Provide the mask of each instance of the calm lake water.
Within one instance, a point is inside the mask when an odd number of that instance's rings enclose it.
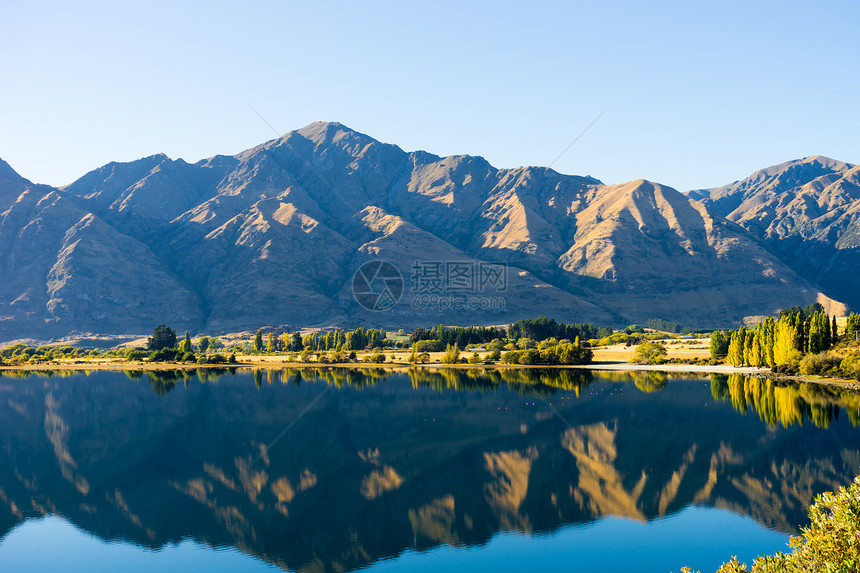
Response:
[[[809,385],[787,385],[741,377],[564,371],[457,372],[308,369],[304,370],[177,373],[16,374],[0,375],[0,568],[4,571],[364,571],[650,571],[668,573],[687,565],[709,572],[733,555],[749,563],[757,555],[782,550],[806,519],[806,509],[816,494],[848,484],[860,468],[860,394]]]

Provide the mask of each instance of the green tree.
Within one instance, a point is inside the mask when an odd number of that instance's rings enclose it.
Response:
[[[208,337],[204,336],[199,339],[198,344],[198,348],[199,352],[204,353],[209,349],[210,344],[210,340]]]
[[[147,344],[147,349],[155,351],[167,348],[175,348],[177,339],[175,331],[164,324],[160,324],[154,328],[152,334],[149,338]]]
[[[459,360],[460,351],[456,343],[453,345],[448,345],[445,352],[441,358],[441,362],[447,364],[453,364],[458,362]]]
[[[301,333],[297,332],[292,335],[289,350],[293,352],[300,352],[303,348],[303,343]]]
[[[665,346],[657,342],[644,342],[636,347],[632,361],[639,364],[654,364],[661,363],[667,355],[667,350]]]
[[[853,312],[851,312],[846,322],[845,333],[845,338],[850,340],[857,338],[857,333],[860,332],[860,314],[856,314]]]
[[[278,349],[277,345],[277,341],[274,336],[273,332],[269,332],[267,339],[267,352],[274,352]]]
[[[825,346],[824,318],[827,316],[821,312],[817,312],[810,317],[807,338],[807,353],[816,354],[826,349]]]
[[[186,331],[184,339],[180,344],[179,349],[183,354],[193,352],[193,348],[191,339],[188,331]]]
[[[537,345],[533,339],[527,338],[520,338],[516,343],[517,348],[523,350],[536,348]]]
[[[540,352],[533,348],[528,350],[519,351],[518,356],[518,363],[522,365],[534,365],[539,364],[541,359]]]
[[[717,330],[712,333],[710,339],[710,353],[713,358],[724,358],[728,353],[729,344],[730,340],[729,335],[726,331],[721,330]]]
[[[254,341],[254,350],[258,352],[262,351],[263,346],[263,342],[261,330],[257,330]]]

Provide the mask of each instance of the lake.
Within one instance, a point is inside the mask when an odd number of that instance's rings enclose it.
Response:
[[[513,571],[534,570],[671,572],[686,565],[709,572],[734,555],[749,563],[757,555],[780,551],[806,521],[806,510],[816,494],[848,484],[860,469],[860,396],[857,392],[807,384],[787,384],[739,376],[593,372],[582,370],[436,371],[428,369],[396,372],[375,369],[225,370],[186,372],[0,373],[0,562],[4,571],[311,571]]]

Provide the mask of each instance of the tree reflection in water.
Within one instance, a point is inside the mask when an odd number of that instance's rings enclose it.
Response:
[[[328,367],[262,370],[211,369],[109,373],[3,374],[0,431],[5,440],[0,463],[0,534],[31,517],[51,513],[63,514],[80,528],[105,539],[123,539],[154,548],[189,537],[213,546],[231,546],[293,570],[351,570],[410,548],[429,548],[441,543],[481,545],[501,531],[550,532],[568,524],[591,522],[611,514],[645,521],[672,514],[692,505],[726,508],[783,532],[796,532],[814,495],[850,482],[860,465],[859,394],[845,389],[750,378],[656,373],[601,373],[575,369],[412,369],[404,371]]]

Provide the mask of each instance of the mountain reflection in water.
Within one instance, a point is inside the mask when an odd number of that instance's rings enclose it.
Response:
[[[234,369],[151,372],[40,373],[3,372],[0,381],[0,426],[4,443],[0,471],[0,537],[26,519],[57,514],[104,540],[124,539],[153,549],[188,538],[212,546],[233,547],[286,568],[312,571],[351,570],[409,549],[484,544],[501,531],[552,532],[567,524],[589,523],[607,515],[650,521],[693,505],[728,509],[781,532],[796,533],[815,494],[849,483],[860,466],[860,394],[845,389],[733,376],[700,377],[652,372],[597,373],[581,370],[409,370],[323,368],[240,371]]]

